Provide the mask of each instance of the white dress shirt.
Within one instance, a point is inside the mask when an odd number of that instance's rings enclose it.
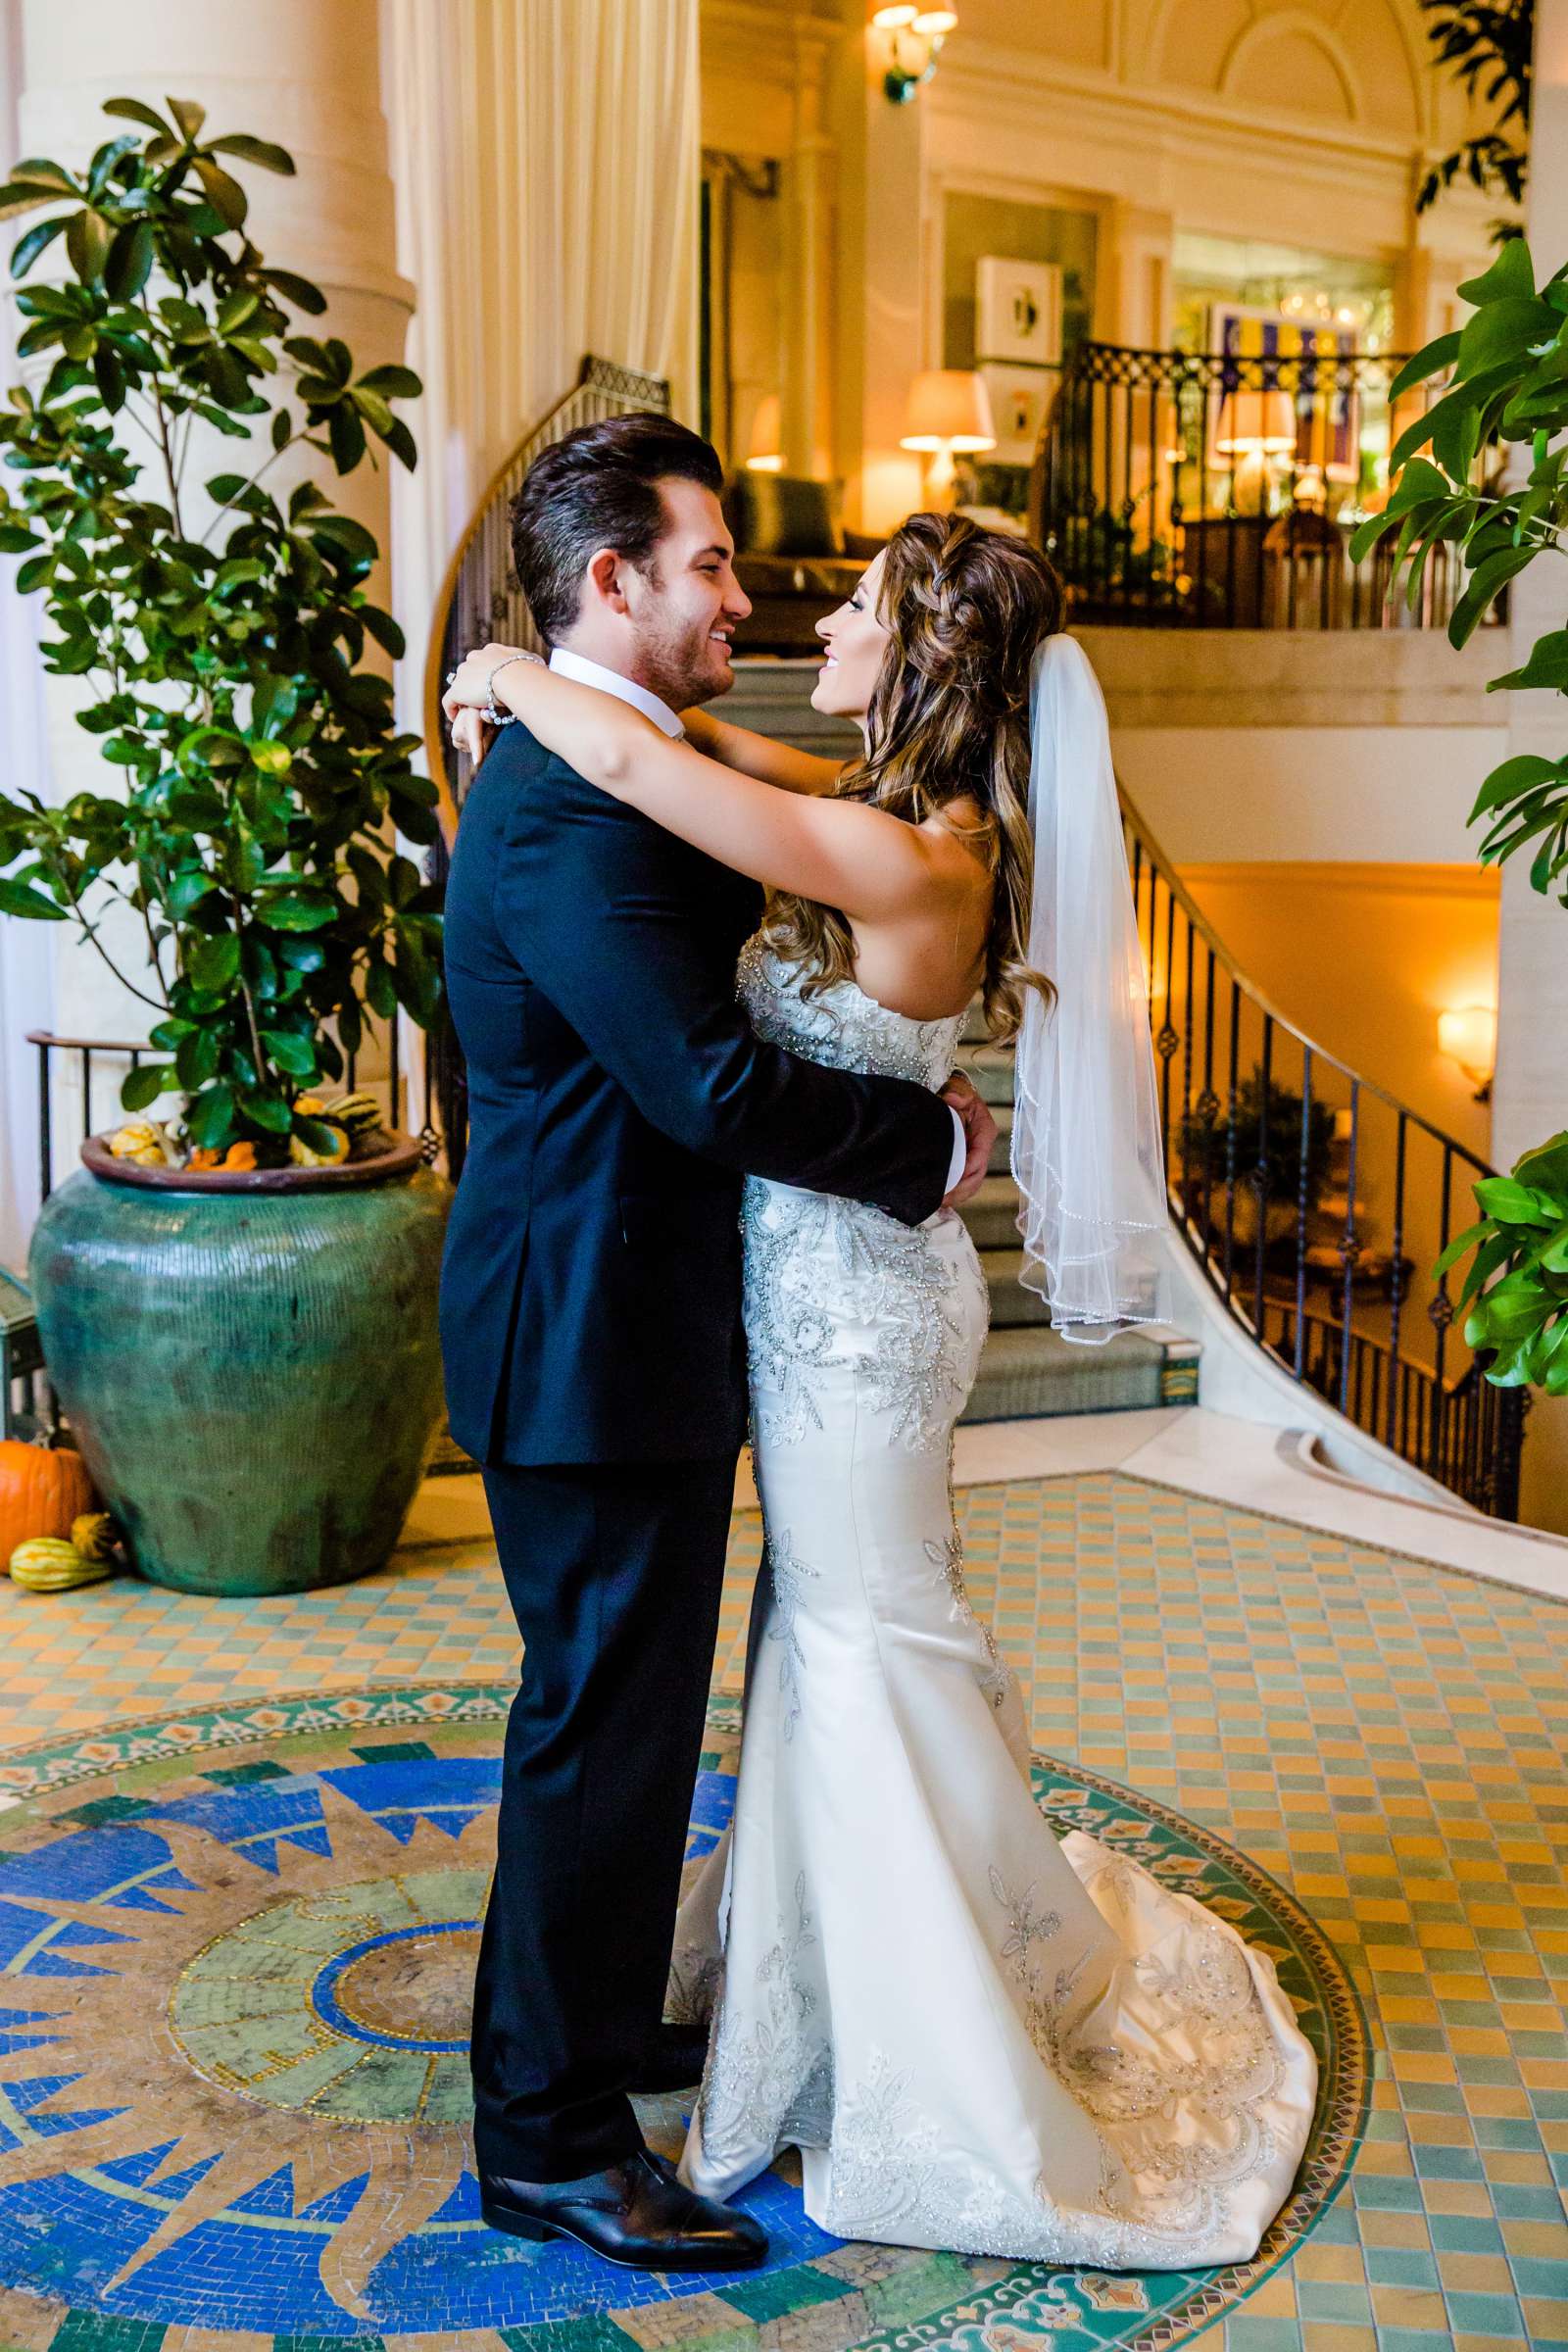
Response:
[[[671,739],[683,739],[684,730],[677,714],[660,698],[639,683],[566,648],[556,647],[550,657],[550,668],[575,681],[608,693],[635,708]],[[946,1189],[951,1192],[962,1175],[967,1153],[967,1141],[961,1120],[949,1106],[956,1134]]]

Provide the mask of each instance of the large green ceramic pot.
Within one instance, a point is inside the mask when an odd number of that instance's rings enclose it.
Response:
[[[288,1592],[348,1581],[380,1567],[393,1549],[441,1417],[443,1398],[437,1321],[438,1272],[450,1188],[422,1165],[416,1144],[396,1136],[370,1157],[335,1168],[208,1173],[142,1168],[112,1158],[97,1138],[82,1147],[86,1165],[48,1198],[35,1230],[28,1266],[47,1371],[97,1488],[123,1530],[136,1567],[157,1585],[235,1596]]]

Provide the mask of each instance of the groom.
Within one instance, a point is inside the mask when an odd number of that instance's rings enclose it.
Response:
[[[497,739],[466,802],[447,887],[445,952],[451,1008],[467,1062],[471,1138],[450,1224],[441,1297],[447,1394],[454,1436],[481,1464],[503,1572],[524,1643],[523,1674],[506,1731],[497,1861],[476,1974],[470,2051],[482,2209],[491,2226],[527,2237],[565,2235],[617,2262],[676,2271],[745,2269],[764,2259],[767,2239],[754,2218],[689,2192],[645,2145],[628,2094],[694,2084],[703,2067],[703,2037],[661,2023],[689,1814],[711,1668],[735,1467],[747,1415],[738,1208],[744,1172],[873,1202],[909,1225],[979,1183],[995,1126],[960,1081],[950,1103],[906,1082],[820,1068],[758,1041],[736,1002],[736,955],[761,912],[758,889],[588,784],[514,723]],[[733,573],[716,453],[687,428],[646,413],[584,426],[536,460],[512,511],[515,567],[554,665],[629,703],[674,736],[678,710],[728,690],[732,630],[751,609]]]

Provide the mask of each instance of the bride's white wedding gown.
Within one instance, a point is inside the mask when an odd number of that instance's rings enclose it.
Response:
[[[1058,1840],[1032,1801],[1023,1705],[966,1596],[950,1489],[952,1432],[978,1366],[989,1308],[980,1263],[960,1217],[941,1212],[913,1231],[877,1209],[752,1178],[745,1201],[746,1321],[752,1367],[754,1455],[767,1537],[753,1636],[734,1823],[680,1911],[673,1977],[679,2007],[713,2017],[709,2062],[680,2170],[701,2191],[730,2196],[791,2143],[801,2150],[808,2214],[838,2236],[1102,2267],[1183,2268],[1248,2259],[1290,2189],[1312,2120],[1317,2067],[1266,1955],[1250,1951],[1230,1926],[1081,1832]],[[877,1005],[851,981],[803,997],[796,970],[754,940],[741,958],[740,988],[758,1033],[820,1062],[943,1085],[961,1022],[919,1022]]]

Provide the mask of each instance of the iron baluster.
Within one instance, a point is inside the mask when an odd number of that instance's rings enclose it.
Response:
[[[1407,1129],[1407,1116],[1401,1108],[1396,1121],[1396,1170],[1392,1240],[1391,1272],[1390,1372],[1388,1405],[1387,1444],[1396,1449],[1396,1397],[1400,1385],[1399,1350],[1400,1325],[1404,1288],[1402,1258]]]
[[[52,1190],[52,1119],[50,1047],[45,1040],[35,1037],[38,1058],[38,1091],[39,1118],[38,1122],[40,1200],[48,1200]]]
[[[1297,1236],[1295,1375],[1301,1379],[1305,1305],[1305,1279],[1309,1180],[1309,1149],[1312,1102],[1312,1048],[1306,1045],[1303,1050],[1302,1099],[1298,1174]]]
[[[1348,1348],[1352,1323],[1353,1278],[1358,1250],[1355,1224],[1360,1081],[1352,1076],[1350,1087],[1350,1125],[1348,1172],[1346,1224],[1342,1248],[1344,1271],[1342,1315],[1346,1346],[1344,1361],[1347,1375],[1348,1366]],[[1342,1376],[1341,1409],[1345,1410],[1346,1386]]]
[[[1441,1477],[1441,1457],[1445,1364],[1447,1329],[1452,1319],[1453,1307],[1447,1291],[1447,1276],[1446,1272],[1439,1280],[1428,1310],[1435,1332],[1435,1372],[1432,1432],[1430,1436],[1432,1475]],[[1446,1248],[1450,1235],[1452,1147],[1446,1144],[1443,1154],[1440,1222],[1440,1253]]]
[[[1258,1122],[1257,1159],[1253,1179],[1257,1197],[1254,1276],[1254,1325],[1261,1328],[1264,1292],[1267,1232],[1267,1212],[1271,1192],[1268,1162],[1268,1119],[1273,1039],[1273,1016],[1265,1012],[1263,1019],[1263,1029]]]

